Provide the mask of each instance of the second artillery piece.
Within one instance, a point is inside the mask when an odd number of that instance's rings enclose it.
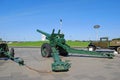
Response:
[[[49,34],[38,29],[37,28],[37,32],[38,32],[46,36],[46,39],[50,40],[49,41],[49,43],[44,43],[41,47],[41,55],[44,57],[48,57],[52,56],[54,60],[54,63],[52,63],[52,70],[54,71],[58,71],[56,72],[61,71],[68,71],[71,66],[71,64],[66,61],[64,62],[60,59],[59,54],[63,56],[67,56],[69,54],[67,53],[76,54],[83,54],[92,55],[98,57],[113,58],[114,56],[113,54],[107,53],[102,53],[93,51],[89,51],[74,49],[70,47],[70,46],[66,44],[66,40],[64,38],[64,34],[61,34],[59,29],[58,33],[53,33],[55,32],[54,28],[51,34]]]
[[[11,48],[10,51],[6,42],[0,42],[0,58],[3,58],[10,59],[15,62],[19,64],[20,65],[24,65],[24,60],[22,58],[18,57],[14,57],[15,53],[14,52],[14,48]]]

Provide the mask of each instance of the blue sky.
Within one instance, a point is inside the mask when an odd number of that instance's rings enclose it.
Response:
[[[0,0],[0,36],[3,40],[12,41],[36,41],[41,40],[41,34],[37,33],[35,29],[39,29],[49,33],[51,33],[52,29],[54,28],[56,29],[56,33],[60,28],[62,31],[63,34],[64,32],[66,40],[95,40],[96,38],[96,30],[92,27],[95,25],[100,25],[101,27],[97,30],[98,32],[99,37],[107,36],[108,37],[111,39],[120,37],[120,11],[120,0]],[[62,19],[62,27],[60,24],[60,19]]]

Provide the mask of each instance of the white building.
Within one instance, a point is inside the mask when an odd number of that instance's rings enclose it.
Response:
[[[44,41],[46,40],[46,36],[42,34],[41,36],[41,40]]]

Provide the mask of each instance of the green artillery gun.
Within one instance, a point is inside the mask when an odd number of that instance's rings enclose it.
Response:
[[[14,52],[14,48],[12,48],[9,50],[7,43],[3,42],[1,43],[0,44],[0,58],[6,58],[10,59],[15,62],[19,64],[20,65],[24,65],[24,62],[22,58],[18,57],[14,58],[15,53]]]
[[[101,53],[93,51],[89,51],[74,49],[70,47],[70,46],[66,44],[66,40],[64,38],[64,34],[61,34],[59,29],[58,33],[54,33],[55,30],[53,29],[52,33],[50,34],[47,33],[37,29],[37,33],[38,32],[46,36],[47,37],[45,38],[49,40],[49,43],[44,43],[41,47],[41,55],[44,57],[48,57],[52,56],[54,60],[54,63],[52,63],[52,70],[55,71],[68,71],[71,66],[71,64],[66,61],[64,62],[60,59],[59,54],[63,56],[67,56],[69,54],[67,53],[77,54],[75,53],[79,54],[83,54],[92,55],[98,57],[113,58],[114,55],[109,53],[108,55],[108,53],[104,54],[106,53]]]

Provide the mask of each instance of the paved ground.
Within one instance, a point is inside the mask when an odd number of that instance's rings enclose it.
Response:
[[[51,58],[42,58],[40,53],[40,49],[38,48],[15,48],[16,57],[18,56],[23,58],[27,66],[20,66],[16,63],[10,60],[0,60],[0,80],[120,80],[120,55],[116,55],[114,58],[114,59],[101,58],[97,58],[89,57],[81,55],[71,55],[68,57],[61,57],[63,61],[64,60],[70,60],[70,63],[72,63],[70,70],[67,72],[52,72],[51,69],[51,64],[53,61],[53,59]]]

